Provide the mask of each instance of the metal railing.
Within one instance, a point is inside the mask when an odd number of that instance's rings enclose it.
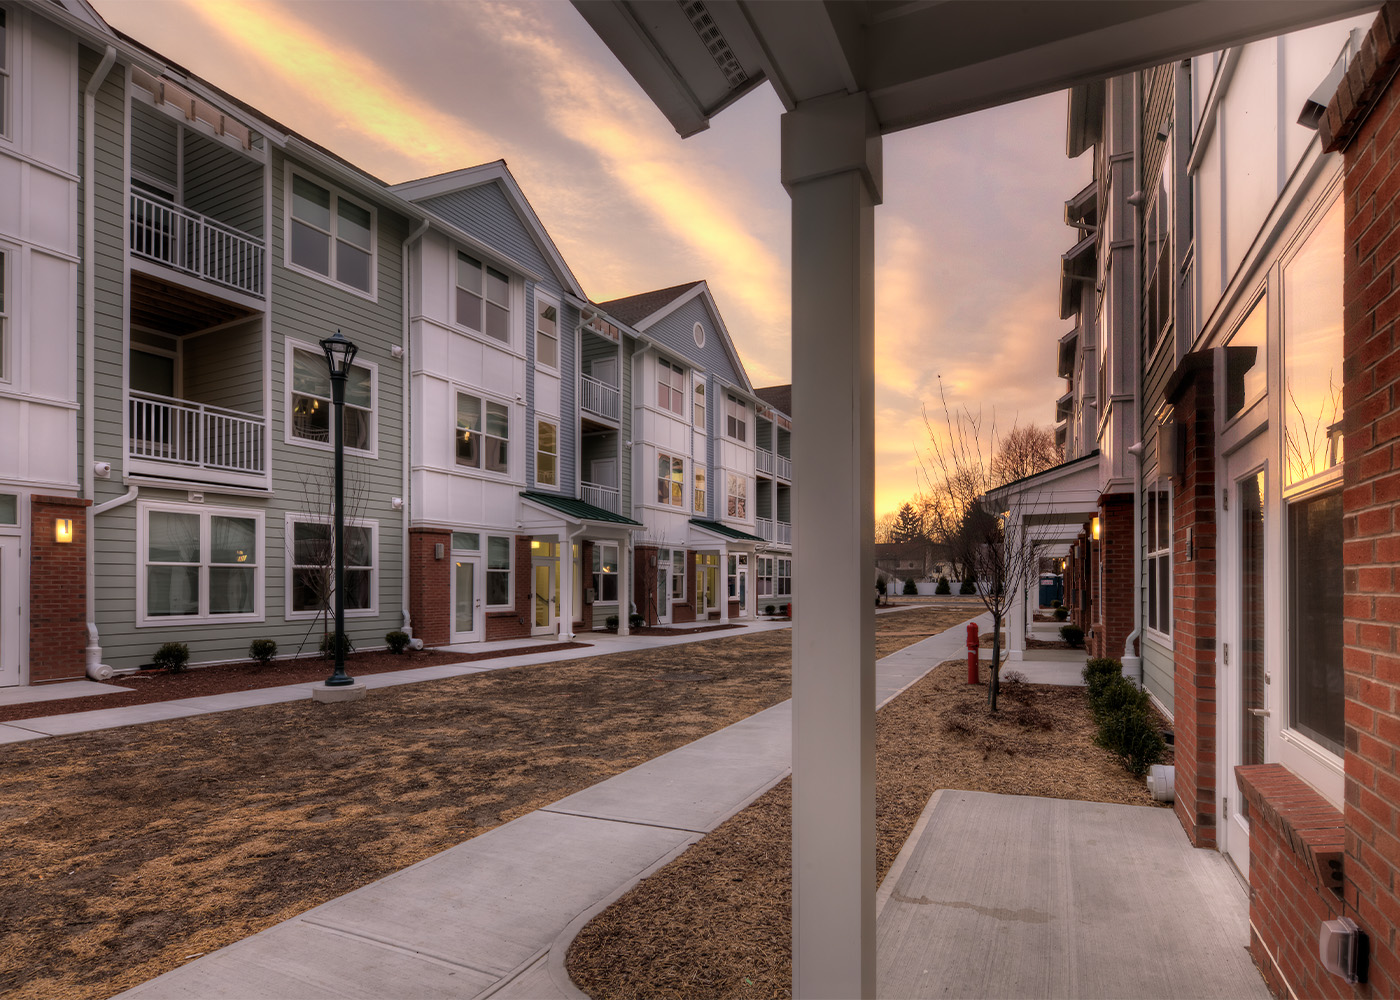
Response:
[[[609,511],[613,513],[620,513],[619,492],[617,488],[585,482],[580,482],[581,498],[584,502]]]
[[[776,466],[776,473],[778,477],[790,480],[792,479],[792,463],[791,459],[781,455],[775,456]]]
[[[792,541],[792,527],[791,523],[778,521],[776,524],[776,536],[773,541],[780,543],[791,545]]]
[[[762,538],[769,540],[773,540],[774,536],[774,522],[768,518],[758,517],[756,520],[756,533]]]
[[[264,243],[257,238],[161,198],[131,192],[131,252],[184,272],[260,297],[264,295]]]
[[[128,456],[133,459],[143,459],[245,474],[262,474],[265,470],[265,422],[263,418],[232,410],[132,390],[129,394],[129,423]]]
[[[620,416],[620,390],[616,387],[603,382],[587,374],[581,374],[580,406],[585,411],[617,421]]]
[[[771,451],[760,447],[756,449],[756,463],[758,472],[771,474],[773,471],[773,462],[774,456]]]

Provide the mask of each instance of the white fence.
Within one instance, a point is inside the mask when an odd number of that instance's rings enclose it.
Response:
[[[232,410],[140,392],[132,391],[129,395],[128,457],[239,473],[262,474],[265,470],[265,423],[262,418]]]
[[[585,411],[614,420],[620,418],[620,392],[618,388],[583,373],[580,377],[580,406]]]
[[[133,253],[156,261],[178,270],[260,297],[264,295],[264,247],[262,241],[228,226],[159,198],[133,192],[131,196],[131,248]]]

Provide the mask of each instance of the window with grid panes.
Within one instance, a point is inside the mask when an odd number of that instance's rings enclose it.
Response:
[[[660,408],[674,413],[679,416],[684,414],[684,395],[685,375],[683,369],[663,359],[657,358],[657,378],[658,388],[657,403]]]
[[[556,306],[537,301],[536,306],[537,315],[536,328],[536,358],[537,364],[554,369],[559,367],[558,311]]]
[[[1171,630],[1172,551],[1172,509],[1169,491],[1150,491],[1147,496],[1146,541],[1147,625],[1151,629],[1170,636]]]
[[[684,462],[681,458],[658,453],[657,470],[658,479],[657,494],[657,503],[683,508]]]
[[[556,424],[541,419],[537,424],[536,481],[538,485],[557,486],[558,482],[557,468],[558,460],[558,429]]]
[[[460,250],[457,254],[456,295],[456,321],[459,325],[484,334],[503,343],[510,343],[509,314],[510,280],[508,276]]]
[[[293,438],[315,443],[334,444],[331,426],[333,409],[331,381],[324,354],[295,347],[292,354],[291,434]],[[373,380],[371,370],[366,366],[352,362],[345,382],[343,415],[346,450],[373,451]]]
[[[747,433],[747,408],[745,404],[734,396],[726,396],[726,432],[729,437],[739,441],[746,441]]]
[[[293,264],[322,275],[334,281],[368,293],[373,292],[374,242],[374,215],[371,210],[335,190],[293,173],[292,178],[290,257]]]
[[[457,393],[456,445],[456,465],[501,473],[509,473],[509,409],[506,405],[465,393]]]

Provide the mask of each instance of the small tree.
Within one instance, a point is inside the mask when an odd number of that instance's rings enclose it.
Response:
[[[315,608],[316,614],[297,649],[301,652],[320,624],[322,633],[319,649],[330,648],[328,637],[334,627],[333,605],[335,581],[335,560],[333,532],[334,508],[334,466],[329,462],[323,467],[304,467],[300,479],[300,510],[305,516],[299,539],[297,527],[289,525],[285,541],[287,558],[293,567],[292,585],[296,593],[294,600],[301,608]],[[352,523],[358,520],[367,508],[369,487],[363,461],[353,456],[345,455],[343,497],[348,551],[352,545]]]
[[[890,527],[890,542],[907,542],[916,541],[924,537],[925,533],[922,516],[911,503],[904,503],[896,515],[895,523]]]

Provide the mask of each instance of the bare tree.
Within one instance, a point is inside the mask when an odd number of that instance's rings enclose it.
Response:
[[[897,514],[890,512],[878,517],[875,522],[874,539],[877,544],[885,544],[893,541],[892,532],[897,521]]]
[[[1022,426],[1014,426],[999,443],[992,460],[991,478],[997,486],[1023,479],[1052,467],[1061,461],[1061,453],[1055,442],[1053,430],[1049,427],[1031,424]]]
[[[320,623],[323,635],[329,635],[333,627],[332,605],[335,587],[333,526],[334,514],[334,466],[328,463],[325,467],[305,466],[301,469],[299,509],[304,518],[289,525],[285,540],[286,556],[292,567],[291,581],[293,606],[303,609],[315,608],[316,614],[298,648],[300,654]],[[354,526],[367,508],[369,488],[363,460],[347,454],[344,471],[343,496],[348,551],[354,547],[352,532],[362,530]]]

